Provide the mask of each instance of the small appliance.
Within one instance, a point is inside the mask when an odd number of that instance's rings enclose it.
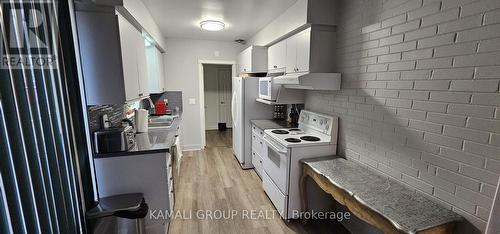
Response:
[[[272,77],[261,77],[263,78],[259,78],[259,98],[266,100],[272,101],[276,101],[279,90],[279,85],[274,84],[274,78]]]
[[[135,134],[131,125],[126,127],[122,127],[110,128],[98,130],[94,132],[94,152],[100,154],[105,153],[120,152],[127,151],[132,148],[135,144]]]

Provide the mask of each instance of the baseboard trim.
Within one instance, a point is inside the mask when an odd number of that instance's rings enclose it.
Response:
[[[192,145],[184,145],[183,148],[183,152],[186,151],[194,151],[201,150],[201,145],[199,144],[194,144]]]
[[[218,126],[209,126],[211,127],[206,127],[205,131],[206,130],[218,130]]]

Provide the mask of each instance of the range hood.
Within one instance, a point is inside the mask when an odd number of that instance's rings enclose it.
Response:
[[[315,73],[303,72],[301,73],[290,73],[280,76],[274,78],[274,83],[283,85],[286,88],[296,89],[319,90],[340,90],[341,78],[341,73]]]

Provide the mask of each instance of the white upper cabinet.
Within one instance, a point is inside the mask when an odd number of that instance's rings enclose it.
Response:
[[[302,73],[306,72],[317,73],[330,73],[335,72],[335,41],[336,37],[334,28],[326,26],[313,26],[297,33],[269,47],[268,52],[268,67],[270,70],[284,68],[286,73]]]
[[[141,33],[140,32],[136,30],[137,33],[135,33],[136,38],[137,58],[139,89],[139,95],[138,93],[139,98],[141,97],[148,96],[149,94],[148,74],[148,70],[146,57],[146,53],[145,40]]]
[[[248,48],[241,52],[238,57],[238,73],[247,72],[249,72],[251,69],[251,48]]]
[[[157,61],[158,67],[158,83],[159,89],[162,93],[163,92],[166,90],[165,83],[166,74],[165,72],[164,55],[161,51],[156,48],[155,52],[156,54]]]
[[[286,40],[286,73],[305,72],[309,71],[310,46],[310,40],[311,36],[310,29],[307,29],[294,35]]]
[[[124,78],[125,94],[127,101],[137,99],[141,97],[149,95],[148,86],[148,75],[146,59],[146,53],[144,39],[140,31],[136,29],[133,25],[120,15],[118,15],[119,28],[122,57],[123,74]]]
[[[271,70],[275,69],[284,68],[286,67],[286,54],[287,52],[286,41],[281,41],[273,45],[268,48],[268,69]]]
[[[310,29],[297,34],[296,43],[297,51],[296,68],[297,72],[304,72],[309,71],[310,55],[310,51],[311,33]]]
[[[165,91],[164,81],[165,77],[163,59],[163,55],[160,50],[153,45],[146,47],[146,51],[148,68],[148,73],[149,93],[160,93]]]
[[[259,46],[250,46],[239,54],[238,59],[238,73],[246,73],[267,72],[267,65],[268,61],[267,48]]]
[[[126,19],[119,15],[118,14],[119,24],[119,31],[120,35],[121,51],[123,72],[125,91],[126,100],[130,100],[138,98],[139,92],[138,65],[137,67],[135,42],[134,31],[137,31]]]

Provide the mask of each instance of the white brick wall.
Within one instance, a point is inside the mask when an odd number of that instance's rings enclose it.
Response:
[[[480,231],[484,231],[500,170],[500,0],[408,0],[370,1],[370,7],[366,7],[366,0],[341,0],[337,47],[338,58],[336,66],[342,74],[342,90],[329,92],[308,91],[306,108],[339,116],[340,125],[338,154],[360,162],[407,185],[416,190],[428,195],[440,203],[462,215]]]

